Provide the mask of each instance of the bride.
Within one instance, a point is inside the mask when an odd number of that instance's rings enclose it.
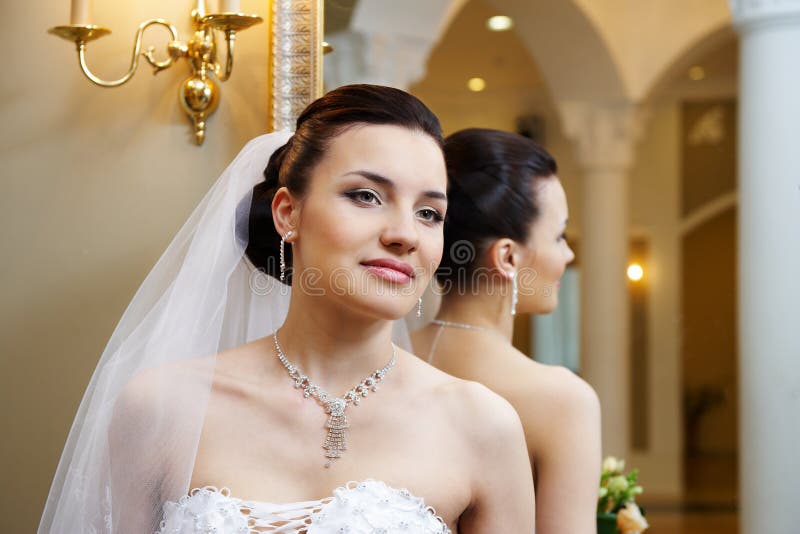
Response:
[[[44,510],[38,533],[131,532],[225,533],[242,532],[534,532],[534,496],[521,422],[510,404],[481,385],[451,377],[410,354],[401,317],[414,308],[441,259],[447,183],[439,121],[419,100],[397,89],[355,84],[334,90],[310,105],[298,119],[295,133],[268,134],[250,142],[217,181],[137,292],[102,356],[75,419]]]
[[[588,384],[565,367],[540,364],[515,348],[511,342],[516,313],[549,314],[557,308],[559,281],[574,255],[564,235],[569,212],[566,196],[557,173],[557,163],[547,151],[522,135],[490,129],[471,128],[451,134],[444,142],[449,181],[448,193],[450,204],[445,232],[445,255],[435,276],[441,285],[442,303],[436,318],[412,335],[416,350],[440,369],[459,378],[480,381],[513,404],[523,423],[536,491],[536,520],[538,533],[595,532],[598,483],[601,469],[600,408],[598,397]]]

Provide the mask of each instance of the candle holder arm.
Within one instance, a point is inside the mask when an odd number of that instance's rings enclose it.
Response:
[[[215,62],[214,68],[215,74],[219,80],[223,82],[228,80],[232,72],[234,59],[235,31],[231,30],[225,31],[226,55],[224,69],[220,62]]]
[[[93,74],[87,65],[85,55],[86,41],[81,41],[77,42],[79,62],[82,71],[89,80],[98,85],[104,87],[116,87],[125,83],[131,79],[137,68],[141,49],[142,37],[145,29],[152,25],[161,25],[168,29],[171,35],[172,41],[177,41],[178,35],[176,28],[164,19],[151,19],[140,24],[135,37],[134,45],[131,62],[128,72],[119,79],[110,81],[104,80]],[[141,54],[154,69],[154,74],[172,66],[174,59],[171,55],[163,61],[157,61],[154,57],[154,47],[150,46],[147,51]]]
[[[255,15],[251,15],[239,13],[217,13],[204,16],[200,20],[201,25],[223,33],[225,37],[226,47],[226,57],[224,66],[218,61],[214,61],[214,73],[219,80],[224,82],[229,79],[233,68],[235,39],[237,31],[242,31],[254,25],[262,22],[262,17]]]

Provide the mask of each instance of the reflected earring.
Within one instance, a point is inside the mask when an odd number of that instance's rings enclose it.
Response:
[[[285,240],[289,238],[293,235],[293,231],[289,230],[285,235],[281,237],[280,244],[280,281],[284,281],[285,279],[286,266],[285,261],[285,254],[284,250]]]
[[[418,300],[416,316],[419,318],[422,316],[422,297],[419,297]]]
[[[512,284],[512,296],[511,313],[512,317],[516,315],[516,308],[518,301],[518,288],[517,281],[516,272],[512,272],[511,276]]]

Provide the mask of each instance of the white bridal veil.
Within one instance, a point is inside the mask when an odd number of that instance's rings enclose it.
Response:
[[[164,501],[176,501],[188,491],[212,382],[217,352],[271,334],[285,319],[291,291],[272,277],[253,269],[245,254],[252,187],[261,181],[271,154],[288,140],[292,132],[276,132],[255,138],[247,144],[210,189],[144,281],[122,317],[100,359],[83,398],[68,437],[39,525],[38,533],[146,533],[158,530]],[[403,347],[409,346],[403,320],[395,322],[395,340]]]

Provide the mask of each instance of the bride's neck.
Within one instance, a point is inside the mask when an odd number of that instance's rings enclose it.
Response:
[[[392,322],[361,317],[339,309],[333,309],[318,296],[313,302],[303,299],[292,300],[284,323],[277,332],[281,347],[288,360],[298,367],[314,381],[332,394],[337,394],[349,388],[377,369],[386,365],[392,354]]]
[[[510,313],[510,300],[499,295],[491,295],[484,293],[463,295],[448,295],[443,297],[436,319],[443,321],[453,322],[475,326],[492,330],[500,334],[511,343],[513,332],[513,317]]]

